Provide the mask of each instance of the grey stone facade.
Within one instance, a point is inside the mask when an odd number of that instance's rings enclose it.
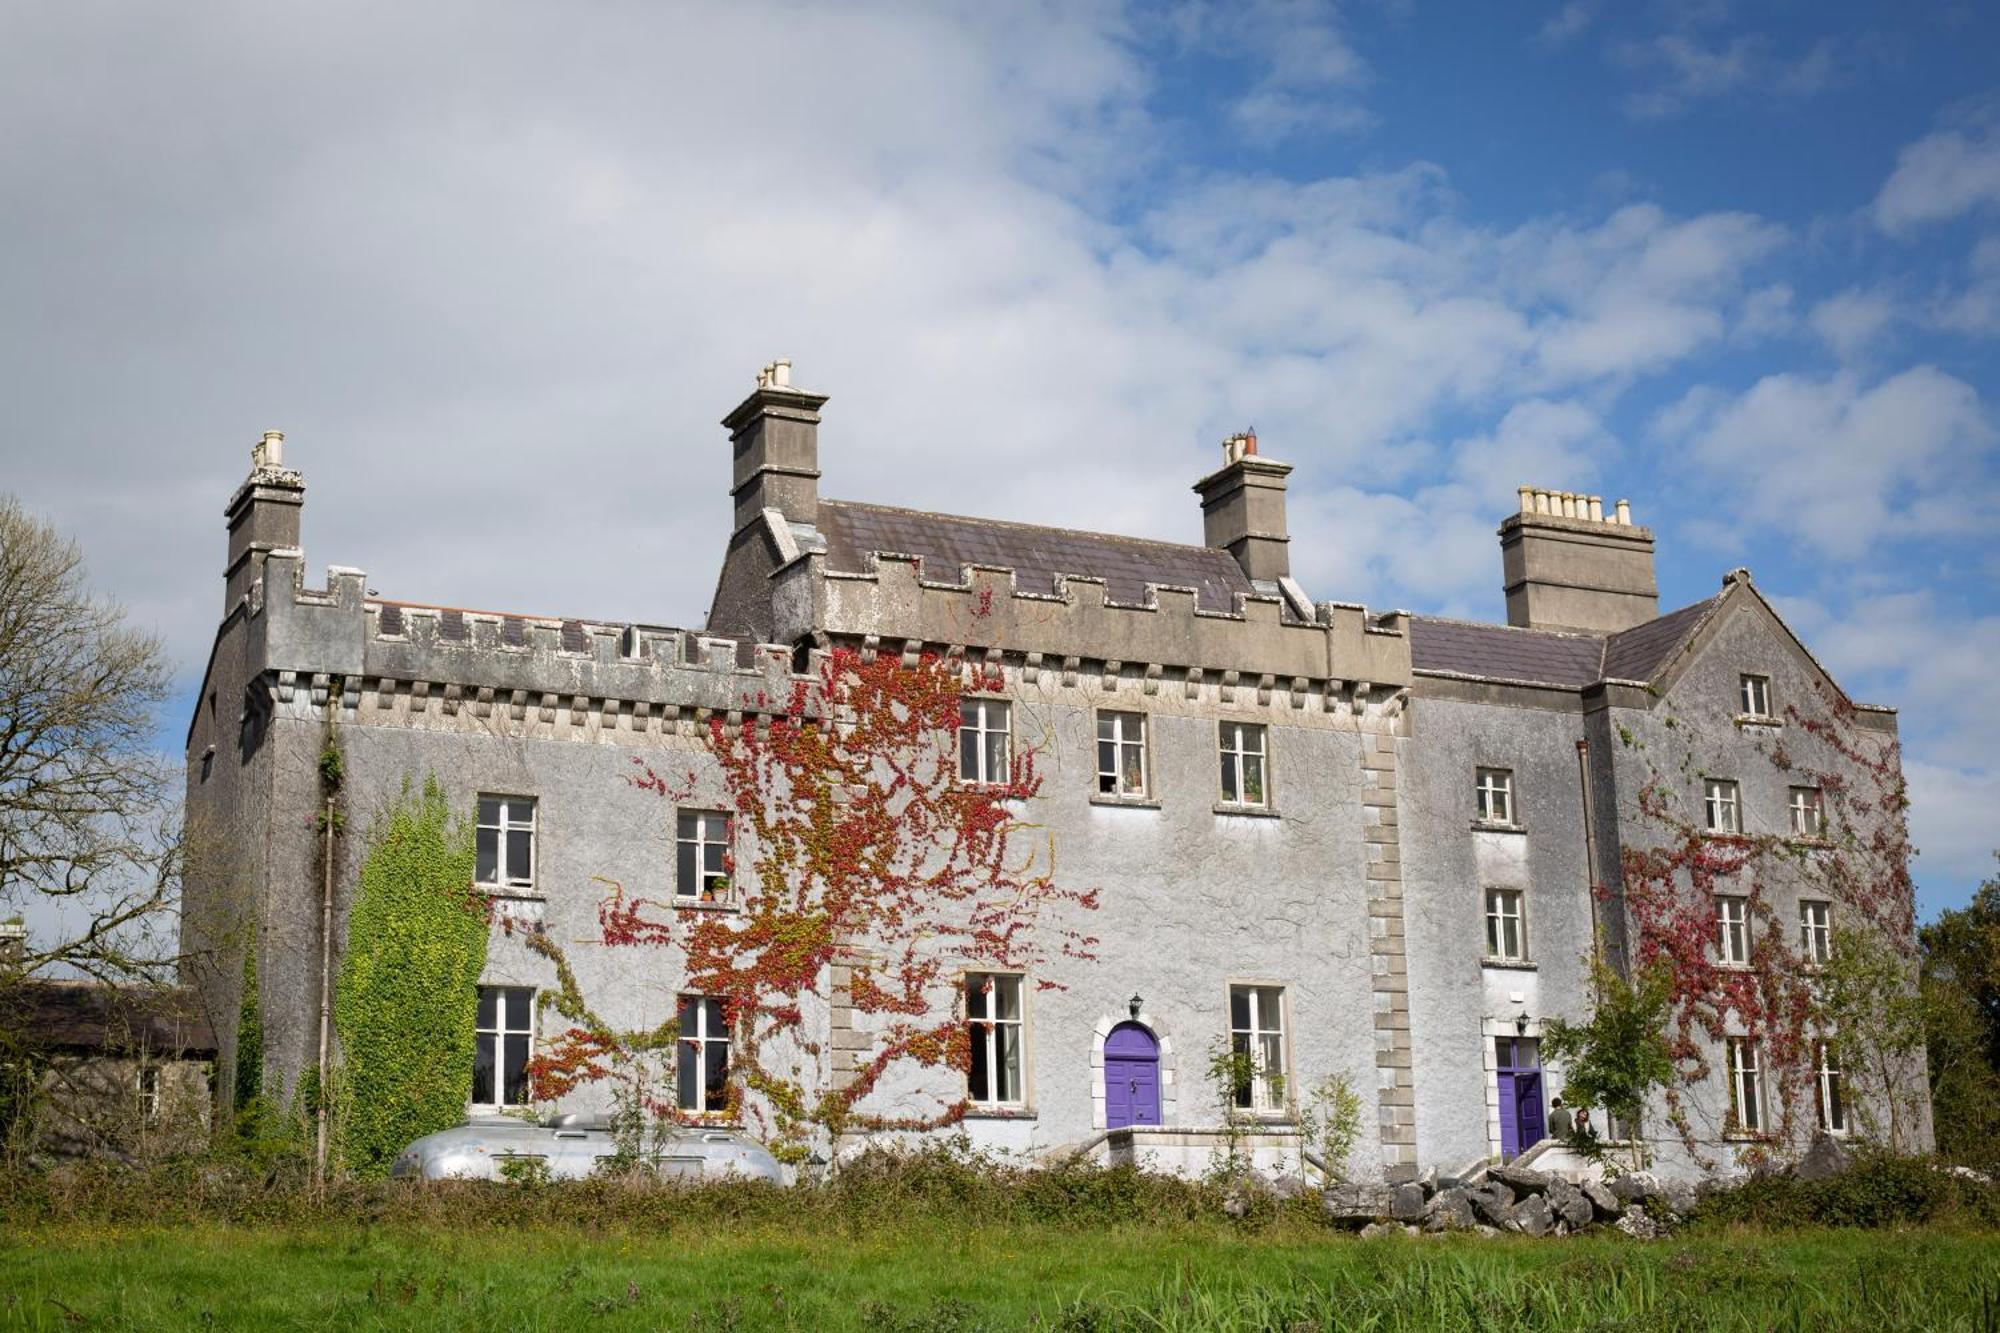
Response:
[[[336,958],[369,820],[409,782],[434,773],[467,811],[483,792],[535,800],[533,883],[505,895],[500,911],[540,921],[567,943],[586,988],[613,1022],[658,1023],[679,995],[679,956],[592,948],[602,878],[654,899],[672,896],[674,811],[627,781],[635,760],[692,775],[688,806],[715,805],[722,791],[704,742],[711,719],[751,725],[820,649],[939,654],[1000,671],[1018,743],[1036,746],[1045,785],[1028,816],[1049,832],[1066,883],[1101,890],[1098,960],[1050,967],[1059,989],[1027,991],[1021,1102],[966,1121],[979,1144],[1033,1155],[1099,1142],[1107,1126],[1105,1039],[1132,1012],[1159,1043],[1160,1164],[1183,1166],[1222,1113],[1207,1079],[1208,1051],[1229,1036],[1231,985],[1280,987],[1286,1087],[1344,1074],[1370,1103],[1361,1159],[1460,1165],[1502,1150],[1494,1039],[1536,1033],[1550,1015],[1583,1016],[1588,957],[1619,958],[1626,927],[1615,895],[1597,904],[1592,883],[1613,885],[1641,772],[1626,736],[1654,734],[1669,708],[1722,756],[1760,742],[1729,715],[1738,672],[1763,672],[1784,692],[1825,677],[1741,573],[1712,601],[1656,618],[1651,533],[1587,500],[1529,491],[1502,531],[1512,626],[1463,625],[1313,598],[1291,577],[1283,499],[1289,467],[1258,455],[1254,436],[1229,441],[1222,469],[1198,483],[1209,546],[1190,547],[822,500],[817,425],[825,398],[793,388],[781,362],[730,415],[734,520],[704,632],[459,611],[373,597],[359,571],[336,568],[311,588],[296,543],[303,482],[267,439],[232,504],[225,613],[188,740],[190,816],[205,849],[189,892],[184,925],[229,1061],[241,944],[256,925],[268,1087],[288,1088],[317,1057],[323,888],[330,882]],[[1097,713],[1109,708],[1146,717],[1148,782],[1142,798],[1097,791]],[[1262,810],[1224,804],[1218,785],[1218,727],[1236,721],[1266,728],[1270,800]],[[1526,958],[1506,965],[1485,960],[1483,894],[1517,888],[1525,905]],[[345,754],[345,827],[323,831],[317,755],[331,733]],[[546,988],[548,964],[496,931],[487,981]],[[1511,772],[1514,804],[1507,821],[1478,820],[1473,785],[1481,767]],[[827,1078],[846,1076],[868,1036],[848,1028],[835,975]],[[1753,819],[1779,827],[1785,795],[1756,785],[1744,760],[1745,803]],[[1893,738],[1893,714],[1867,709],[1862,723]],[[1286,1142],[1283,1106],[1270,1116],[1269,1142]]]

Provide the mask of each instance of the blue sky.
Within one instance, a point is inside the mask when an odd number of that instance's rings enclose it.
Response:
[[[1902,707],[1925,913],[1966,900],[2000,842],[2000,638],[1995,348],[2000,318],[2000,18],[1991,6],[1695,3],[784,5],[466,3],[308,11],[253,4],[16,7],[0,25],[0,400],[10,405],[2,484],[85,539],[98,579],[164,635],[191,692],[220,606],[221,509],[262,429],[283,428],[308,481],[308,560],[362,566],[389,597],[689,624],[703,615],[728,516],[722,415],[776,355],[831,399],[821,440],[829,495],[1198,540],[1192,483],[1227,432],[1254,423],[1267,451],[1293,462],[1294,563],[1314,596],[1493,619],[1502,613],[1494,527],[1522,481],[1626,497],[1658,535],[1664,601],[1694,601],[1742,563],[1856,696]]]

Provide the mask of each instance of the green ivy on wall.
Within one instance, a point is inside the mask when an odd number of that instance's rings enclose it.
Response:
[[[257,941],[254,928],[246,932],[234,1065],[234,1105],[239,1111],[248,1109],[260,1096],[262,1084],[263,1041],[257,971]]]
[[[395,1156],[414,1139],[461,1122],[467,1101],[474,1055],[478,980],[484,966],[489,931],[482,904],[473,892],[474,830],[466,820],[453,816],[441,785],[429,777],[418,794],[407,788],[370,838],[337,985],[335,1019],[342,1055],[336,1124],[344,1165],[357,1176],[383,1176]]]

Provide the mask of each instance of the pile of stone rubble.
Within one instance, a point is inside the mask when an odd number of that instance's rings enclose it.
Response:
[[[1655,1239],[1693,1212],[1699,1191],[1692,1182],[1659,1180],[1646,1173],[1629,1174],[1605,1181],[1572,1182],[1564,1177],[1528,1168],[1502,1165],[1487,1167],[1468,1180],[1439,1176],[1434,1170],[1419,1174],[1412,1167],[1396,1171],[1383,1183],[1336,1185],[1325,1192],[1325,1206],[1333,1221],[1360,1227],[1365,1237],[1399,1231],[1413,1234],[1463,1231],[1489,1235],[1560,1236],[1602,1226],[1642,1239]]]

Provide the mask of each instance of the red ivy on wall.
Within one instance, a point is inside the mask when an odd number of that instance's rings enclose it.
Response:
[[[1003,785],[968,785],[957,778],[960,700],[1003,686],[998,669],[925,655],[909,659],[842,649],[821,655],[817,674],[796,680],[786,699],[747,698],[744,722],[711,721],[707,738],[747,864],[728,863],[732,911],[628,897],[617,884],[599,906],[600,943],[608,947],[676,948],[683,954],[685,991],[719,999],[730,1032],[733,1110],[756,1121],[769,1140],[799,1153],[848,1131],[937,1128],[963,1117],[967,1103],[955,1092],[915,1105],[904,1088],[893,1110],[865,1103],[896,1067],[967,1069],[971,1051],[957,991],[960,971],[1033,971],[1053,954],[1087,960],[1096,941],[1070,924],[1071,914],[1096,908],[1096,893],[1063,888],[1054,877],[1054,848],[1044,837],[1028,845],[1018,807],[1041,788],[1032,748],[1016,751]],[[558,944],[536,931],[529,944],[556,964],[559,983],[552,1003],[574,1026],[548,1043],[530,1067],[536,1097],[547,1099],[675,1051],[674,1023],[640,1033],[617,1034],[590,1011]],[[635,784],[676,803],[693,793],[691,775],[670,781],[642,763]],[[855,1067],[836,1079],[824,1031],[841,1030]],[[670,1098],[648,1094],[648,1110],[664,1118],[680,1117]]]
[[[1650,845],[1622,850],[1622,899],[1632,931],[1629,960],[1635,972],[1664,967],[1672,982],[1670,1046],[1681,1075],[1666,1091],[1670,1118],[1688,1150],[1707,1166],[1685,1090],[1715,1077],[1709,1056],[1731,1035],[1754,1039],[1775,1116],[1743,1154],[1754,1161],[1764,1145],[1792,1141],[1815,1112],[1817,1042],[1836,1037],[1815,985],[1815,965],[1801,947],[1799,919],[1782,911],[1801,894],[1825,900],[1842,928],[1872,931],[1914,967],[1914,898],[1906,824],[1907,792],[1895,738],[1858,728],[1854,705],[1836,692],[1822,691],[1816,709],[1786,708],[1785,722],[1808,738],[1816,763],[1800,763],[1773,727],[1759,747],[1766,761],[1793,784],[1821,792],[1822,830],[1814,837],[1769,833],[1716,834],[1684,812],[1684,795],[1701,800],[1703,774],[1690,748],[1669,769],[1654,763],[1637,799],[1641,823],[1656,834]],[[1745,901],[1750,953],[1741,966],[1719,961],[1719,895]],[[1670,714],[1664,723],[1670,735],[1687,730]],[[1600,900],[1615,896],[1600,885]],[[1644,748],[1626,733],[1628,747]]]

